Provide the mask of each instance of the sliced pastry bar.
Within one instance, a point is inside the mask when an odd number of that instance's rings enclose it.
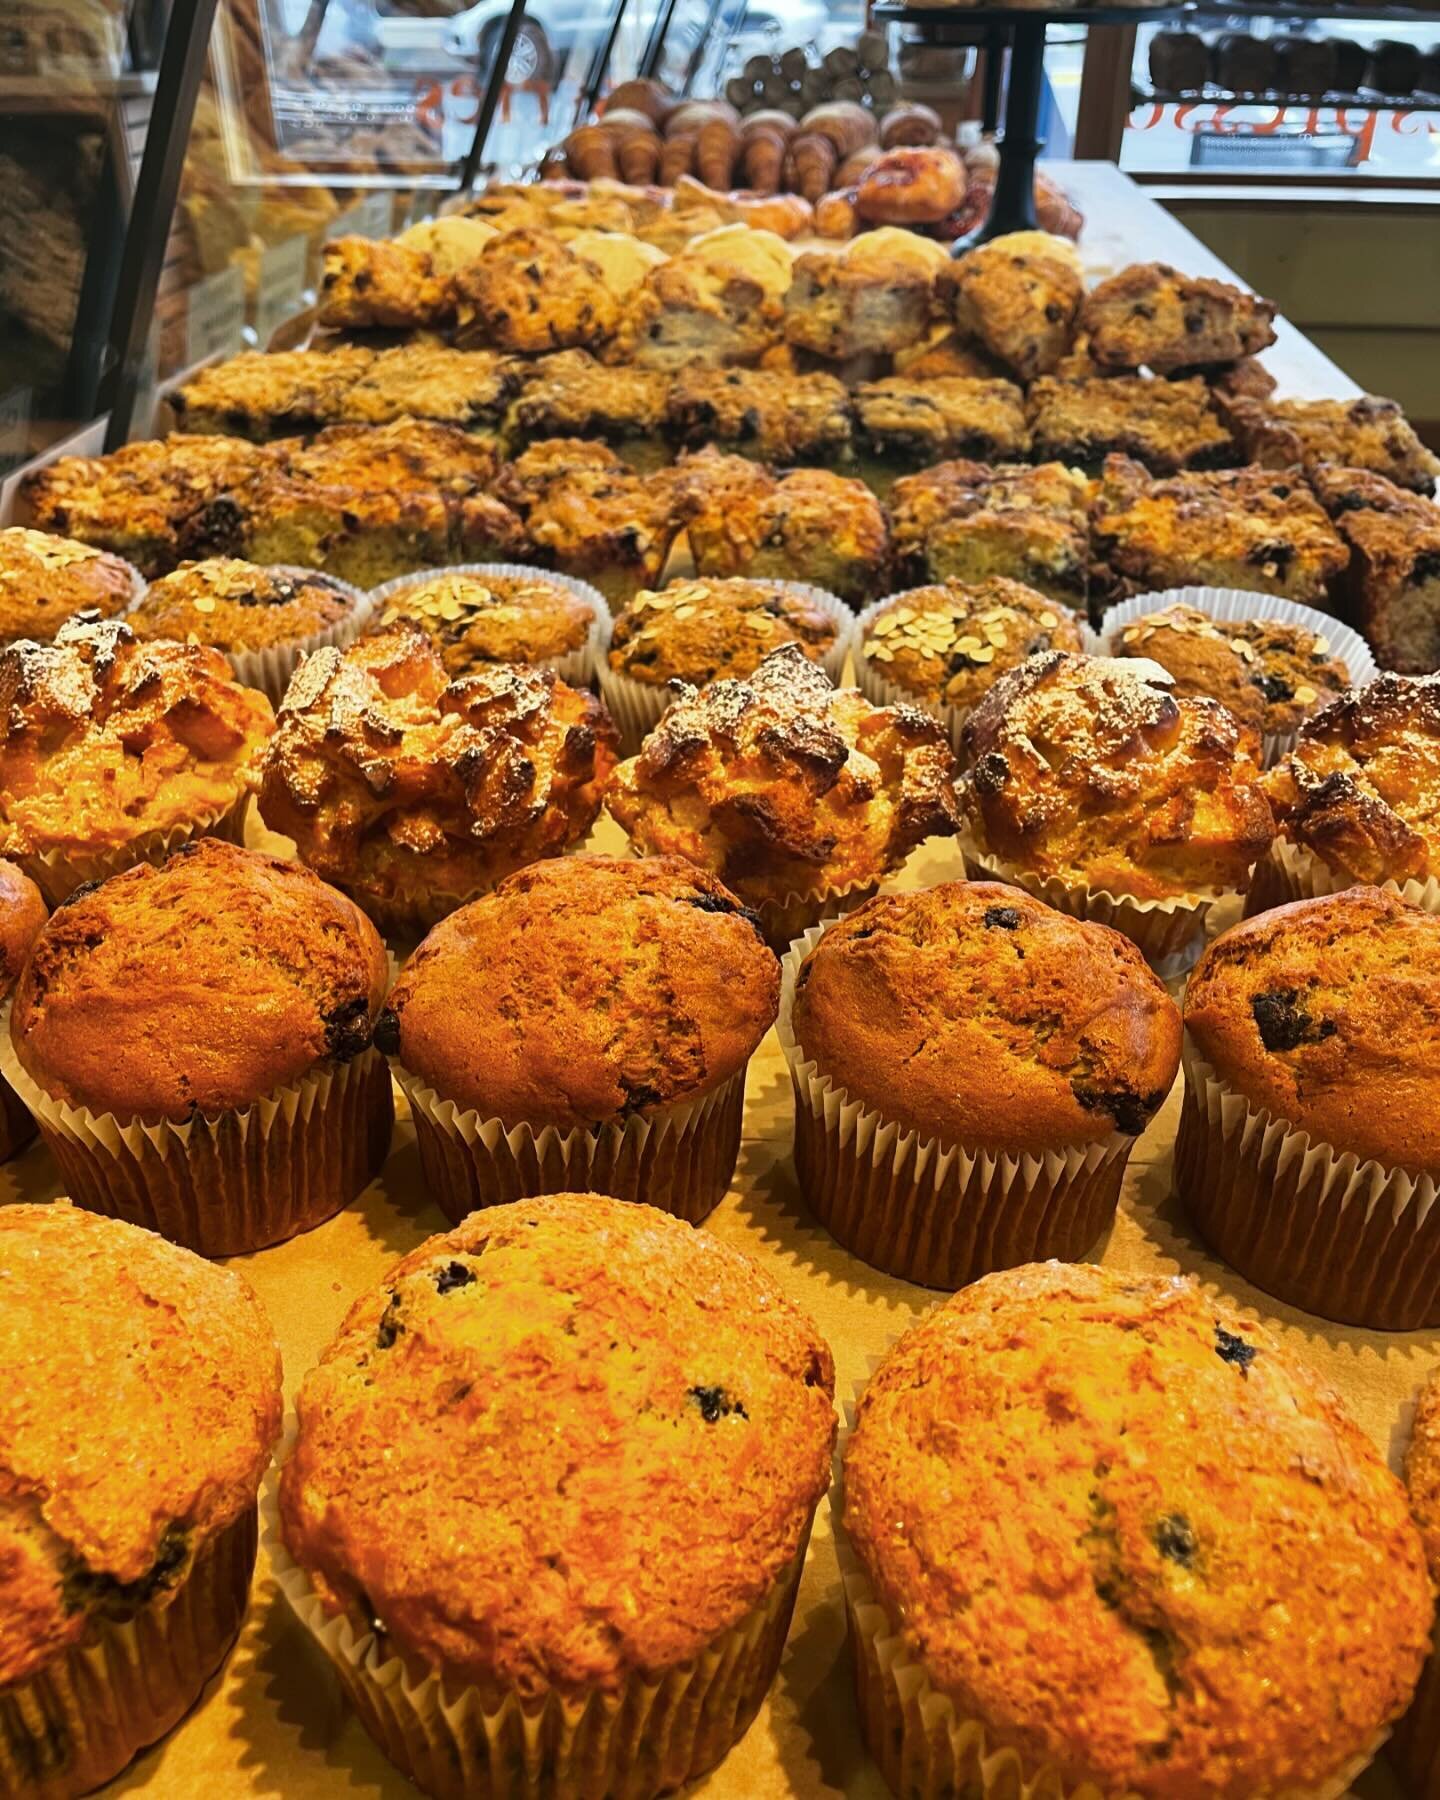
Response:
[[[1031,450],[1023,390],[1008,380],[951,376],[925,380],[893,376],[859,385],[854,394],[859,449],[890,471],[919,468],[951,458],[969,458],[986,462],[1005,462],[1025,458]]]
[[[682,448],[702,448],[709,445],[778,465],[825,464],[846,458],[852,443],[850,395],[841,381],[825,373],[797,374],[767,369],[715,369],[699,366],[678,371],[669,382],[665,410],[665,429],[670,438]]]
[[[379,351],[361,377],[341,398],[340,422],[377,427],[408,418],[430,421],[473,433],[498,434],[507,404],[520,387],[521,367],[513,359],[488,351],[461,351],[426,341]]]
[[[1397,402],[1365,394],[1352,400],[1257,400],[1242,396],[1226,402],[1226,414],[1247,460],[1268,468],[1304,467],[1308,471],[1328,463],[1369,470],[1413,491],[1430,494],[1440,470],[1440,460],[1422,443]]]
[[[234,435],[258,442],[312,433],[345,418],[345,396],[376,359],[374,350],[354,345],[337,345],[332,351],[247,352],[204,369],[172,393],[169,400],[179,426],[190,432]]]
[[[1169,381],[1134,376],[1116,375],[1083,379],[1038,378],[1028,391],[1028,415],[1035,456],[1097,469],[1108,454],[1132,456],[1157,475],[1230,465],[1238,459],[1234,440],[1214,412],[1206,385],[1198,378]]]
[[[669,459],[661,431],[666,414],[669,380],[660,371],[602,364],[583,349],[570,349],[543,356],[518,367],[518,391],[507,416],[507,436],[519,446],[540,439],[568,438],[597,440],[610,446],[633,467],[655,468]]]
[[[1342,579],[1341,590],[1382,667],[1409,674],[1424,674],[1440,668],[1440,506],[1367,471],[1324,464],[1311,473],[1312,486],[1350,552],[1350,563]]]

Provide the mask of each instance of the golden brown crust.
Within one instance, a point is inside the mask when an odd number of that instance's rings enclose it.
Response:
[[[422,329],[448,324],[456,314],[451,282],[437,274],[430,253],[389,240],[343,237],[330,239],[324,244],[319,323],[328,329],[347,330],[375,328]]]
[[[785,242],[772,233],[734,224],[704,233],[649,273],[627,305],[614,352],[615,359],[647,368],[671,371],[698,364],[714,367],[753,364],[780,340],[784,296],[790,284],[792,255]]]
[[[796,644],[773,651],[747,681],[720,681],[700,691],[683,686],[638,755],[620,766],[607,797],[607,807],[644,854],[676,855],[714,873],[747,902],[850,887],[877,880],[927,837],[954,833],[959,822],[953,787],[956,767],[944,731],[934,720],[910,707],[875,708],[854,689],[837,690]]]
[[[377,359],[374,350],[342,344],[330,351],[245,352],[202,369],[168,397],[179,425],[193,433],[228,433],[258,442],[312,432],[345,419],[345,396]]]
[[[1084,301],[1079,323],[1090,339],[1091,353],[1100,364],[1125,369],[1148,367],[1160,374],[1182,369],[1232,363],[1256,354],[1274,342],[1275,304],[1232,285],[1207,278],[1186,277],[1164,263],[1133,264],[1093,288]]]
[[[827,1486],[834,1433],[832,1361],[813,1325],[763,1272],[725,1244],[646,1206],[568,1194],[484,1209],[396,1264],[383,1287],[359,1299],[299,1395],[299,1439],[280,1481],[284,1540],[331,1610],[379,1621],[396,1649],[490,1695],[615,1691],[633,1670],[655,1677],[694,1656],[759,1602],[799,1550],[814,1506]]]
[[[485,350],[460,350],[428,342],[418,342],[376,352],[366,371],[341,396],[338,418],[340,422],[378,426],[409,418],[426,420],[470,431],[498,428],[507,403],[520,386],[522,370],[512,359]]]
[[[1338,894],[1281,906],[1243,922],[1210,944],[1190,980],[1184,1008],[1187,1028],[1205,1059],[1252,1104],[1288,1121],[1338,1152],[1435,1174],[1440,1165],[1440,918],[1405,903],[1388,890],[1356,886]]]
[[[830,926],[799,970],[792,1020],[800,1051],[849,1096],[923,1138],[994,1153],[1034,1155],[1141,1133],[1168,1093],[1178,1069],[1181,1029],[1178,1011],[1136,947],[1112,929],[1068,917],[1015,888],[988,882],[954,882],[909,894],[876,896]]]
[[[561,852],[584,836],[599,810],[601,792],[616,760],[617,735],[601,702],[558,681],[550,670],[491,663],[452,683],[436,648],[416,629],[398,625],[377,636],[363,638],[344,652],[323,648],[301,665],[281,706],[275,738],[264,764],[259,804],[266,823],[294,839],[303,861],[356,899],[377,921],[399,929],[431,915],[436,904],[488,890],[520,865]]]
[[[914,347],[924,339],[934,318],[936,280],[946,261],[943,250],[910,232],[894,229],[863,234],[842,248],[809,250],[795,259],[791,282],[784,298],[784,335],[790,346],[838,362],[857,355],[892,355]]]
[[[34,942],[46,923],[47,908],[39,888],[13,863],[0,858],[0,1000],[11,992]]]
[[[386,597],[374,615],[370,635],[402,622],[413,625],[428,637],[441,655],[448,677],[457,678],[484,663],[538,663],[566,656],[586,645],[597,612],[594,604],[560,582],[539,572],[522,575],[485,575],[456,571],[423,576]]]
[[[1053,1764],[1059,1783],[1162,1800],[1245,1800],[1320,1787],[1368,1751],[1409,1700],[1426,1651],[1433,1606],[1419,1541],[1400,1486],[1338,1398],[1259,1325],[1186,1282],[1050,1262],[990,1276],[963,1290],[904,1336],[865,1389],[845,1461],[845,1528],[884,1607],[938,1688],[985,1725],[987,1748],[1014,1747],[1031,1770]]]
[[[521,370],[522,389],[510,412],[511,430],[522,438],[597,438],[607,442],[658,436],[666,413],[668,381],[659,371],[610,366],[597,361],[584,350],[574,349],[539,358]]]
[[[1351,554],[1340,594],[1371,644],[1379,666],[1410,674],[1426,674],[1440,666],[1440,506],[1369,471],[1322,465],[1310,471],[1311,484]]]
[[[126,620],[139,638],[208,644],[223,651],[238,652],[292,644],[344,622],[354,612],[358,596],[333,578],[319,572],[297,573],[265,568],[236,559],[215,558],[186,563],[153,584]]]
[[[771,583],[747,580],[692,579],[672,581],[664,590],[641,592],[615,620],[608,660],[611,668],[640,682],[660,686],[677,679],[701,686],[717,678],[748,677],[771,650],[786,642],[797,642],[810,658],[819,662],[834,648],[839,630],[833,615],[804,592]]]
[[[508,352],[535,353],[575,346],[596,347],[610,338],[617,328],[621,311],[599,265],[574,251],[547,230],[536,228],[501,232],[485,246],[478,259],[459,272],[452,281],[459,341],[492,344]]]
[[[1140,661],[1050,653],[1033,657],[995,683],[963,726],[966,807],[985,850],[1042,878],[1056,877],[1148,901],[1210,890],[1245,890],[1251,867],[1272,841],[1275,826],[1260,782],[1258,739],[1215,700],[1172,694],[1165,671]]]
[[[965,255],[940,278],[940,296],[962,332],[974,337],[1026,382],[1051,370],[1069,348],[1084,292],[1078,259],[1070,242],[1033,230],[994,239]]]
[[[1405,1466],[1405,1476],[1413,1515],[1420,1532],[1432,1581],[1440,1580],[1440,1377],[1433,1373],[1420,1390]]]
[[[677,858],[642,859],[576,856],[534,865],[511,876],[494,893],[465,906],[435,928],[401,971],[379,1036],[386,1049],[445,1098],[488,1118],[566,1130],[642,1114],[713,1090],[744,1067],[777,1013],[779,969],[753,918],[718,880]]]
[[[1173,474],[1182,470],[1224,467],[1239,459],[1234,441],[1211,409],[1208,390],[1200,378],[1170,381],[1112,374],[1096,378],[1063,380],[1044,376],[1032,384],[1026,403],[1035,456],[1095,467],[1110,453],[1134,457],[1157,475]]]
[[[890,454],[930,463],[949,458],[971,458],[984,462],[1004,462],[1026,457],[1031,450],[1023,392],[1013,382],[952,376],[928,379],[894,376],[859,385],[854,393],[858,436],[878,454]]]
[[[21,527],[0,528],[0,643],[20,638],[49,642],[66,619],[83,610],[107,619],[127,610],[137,594],[134,568],[120,558],[79,541]]]
[[[704,366],[679,370],[670,380],[664,409],[666,434],[681,446],[698,447],[713,444],[781,465],[845,456],[852,441],[848,390],[835,377],[824,374],[790,375],[766,369],[711,369]]]
[[[1262,400],[1241,396],[1225,402],[1225,414],[1248,460],[1274,470],[1300,465],[1308,471],[1328,463],[1368,470],[1420,494],[1432,494],[1440,461],[1420,440],[1396,401],[1365,395],[1352,400]]]
[[[123,1620],[183,1582],[196,1555],[252,1507],[281,1425],[280,1359],[269,1322],[246,1281],[139,1228],[61,1204],[0,1208],[0,1365],[6,1370],[0,1408],[0,1689],[40,1672],[51,1659],[82,1643],[97,1620]]]
[[[886,680],[899,686],[919,704],[971,708],[1005,671],[1046,649],[1079,653],[1084,644],[1075,616],[1034,590],[1002,577],[970,584],[949,581],[906,591],[877,608],[860,639],[859,654]]]

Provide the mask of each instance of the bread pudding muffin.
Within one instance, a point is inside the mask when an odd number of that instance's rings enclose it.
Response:
[[[808,1208],[844,1247],[892,1275],[931,1286],[958,1288],[992,1270],[1050,1256],[1074,1260],[1089,1252],[1113,1217],[1130,1151],[1170,1089],[1180,1061],[1180,1015],[1136,947],[1117,931],[1068,917],[1015,888],[977,880],[873,898],[834,923],[806,932],[786,956],[779,1034],[794,1085],[797,1174]]]
[[[223,656],[209,648],[166,641],[142,642],[124,621],[77,621],[62,626],[51,646],[22,641],[0,650],[0,831],[0,848],[36,881],[50,904],[59,904],[77,887],[142,861],[159,861],[191,837],[216,835],[242,841],[245,809],[275,717],[264,695],[237,682]]]
[[[402,577],[375,590],[369,630],[382,632],[399,623],[413,624],[435,644],[452,679],[468,674],[483,664],[502,662],[550,667],[570,685],[585,686],[593,680],[609,627],[609,608],[599,591],[576,579],[520,565],[478,564]]]
[[[103,619],[127,612],[144,591],[144,582],[136,569],[120,557],[79,541],[21,527],[0,528],[0,643],[23,639],[49,643],[65,621],[81,611]]]
[[[816,1330],[767,1273],[727,1245],[653,1209],[595,1195],[567,1194],[483,1210],[414,1250],[358,1301],[300,1390],[296,1444],[281,1473],[278,1579],[293,1608],[330,1657],[367,1730],[420,1788],[445,1800],[536,1791],[516,1748],[519,1716],[544,1750],[546,1800],[656,1800],[717,1764],[752,1721],[779,1665],[815,1507],[828,1484],[835,1429],[832,1357]]]
[[[1405,1463],[1405,1478],[1413,1516],[1419,1528],[1432,1584],[1440,1583],[1440,1378],[1433,1372],[1420,1392]],[[1411,1707],[1397,1725],[1386,1747],[1386,1759],[1407,1792],[1420,1800],[1433,1800],[1440,1788],[1440,1663],[1432,1649]]]
[[[785,297],[791,283],[792,251],[777,234],[737,224],[702,233],[649,273],[624,307],[617,337],[608,354],[620,363],[670,372],[699,365],[716,367],[754,365],[766,351],[781,342]]]
[[[403,968],[378,1030],[411,1105],[427,1188],[450,1218],[459,1221],[477,1207],[574,1186],[648,1204],[698,1223],[726,1195],[738,1152],[747,1062],[776,1016],[779,970],[753,918],[718,880],[679,858],[641,859],[577,856],[531,865],[438,924]]]
[[[796,643],[768,654],[748,680],[720,680],[702,689],[677,683],[677,696],[636,756],[620,765],[606,798],[607,807],[641,854],[678,855],[713,874],[755,910],[771,943],[783,949],[804,928],[859,903],[924,839],[957,831],[956,766],[942,727],[910,706],[877,708],[854,689],[837,689]]]
[[[784,302],[785,341],[798,349],[840,364],[854,357],[887,356],[914,347],[924,339],[936,314],[936,282],[949,263],[944,247],[910,230],[891,228],[861,233],[841,247],[809,249],[796,258]]]
[[[1253,1318],[1187,1280],[1047,1262],[992,1275],[959,1293],[902,1336],[864,1390],[845,1457],[842,1563],[863,1734],[895,1791],[935,1800],[943,1793],[1122,1794],[1152,1800],[1335,1800],[1371,1759],[1415,1687],[1434,1612],[1420,1539],[1396,1476],[1335,1394]]]
[[[47,909],[39,888],[11,862],[0,859],[0,1003],[7,1002],[36,937],[46,923]],[[31,1113],[9,1084],[0,1077],[0,1161],[9,1159],[33,1139],[37,1129]]]
[[[995,683],[966,721],[962,731],[963,799],[969,830],[965,858],[972,873],[1012,881],[1075,916],[1099,919],[1132,937],[1152,961],[1168,967],[1192,960],[1203,938],[1206,916],[1219,896],[1246,890],[1252,868],[1274,836],[1274,821],[1260,781],[1258,733],[1242,725],[1215,699],[1176,694],[1166,671],[1144,660],[1077,656],[1056,651],[1034,656]]]
[[[1176,1187],[1203,1238],[1227,1264],[1268,1293],[1320,1316],[1379,1329],[1432,1329],[1440,1320],[1440,1215],[1434,1207],[1440,1171],[1440,919],[1377,887],[1358,888],[1278,907],[1223,934],[1208,948],[1191,979],[1184,1004],[1186,1092],[1175,1157]]]
[[[224,1660],[245,1619],[257,1546],[257,1493],[281,1430],[281,1362],[270,1324],[247,1282],[141,1230],[58,1203],[0,1208],[0,1354],[6,1374],[0,1409],[0,1463],[9,1472],[0,1512],[0,1782],[6,1795],[68,1800],[106,1784],[183,1718]]]
[[[387,1067],[370,1042],[389,976],[384,949],[374,928],[354,904],[298,865],[212,839],[188,845],[158,868],[140,864],[66,903],[38,936],[16,988],[0,1064],[38,1121],[72,1196],[82,1206],[145,1226],[206,1256],[247,1253],[312,1228],[351,1202],[379,1170],[388,1147],[393,1109]]]
[[[293,838],[305,863],[354,898],[385,931],[418,935],[472,896],[487,891],[516,868],[573,847],[592,826],[616,756],[617,736],[601,701],[560,681],[551,670],[494,662],[452,682],[438,648],[417,628],[398,624],[340,651],[323,649],[301,666],[287,693],[262,773],[258,806],[267,825]]]

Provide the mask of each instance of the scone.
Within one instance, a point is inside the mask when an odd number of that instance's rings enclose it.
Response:
[[[824,464],[845,459],[852,444],[850,398],[842,382],[824,373],[790,374],[767,369],[711,368],[703,365],[679,370],[670,378],[664,407],[665,433],[680,448],[695,449],[710,445],[783,467],[799,464]]]
[[[1071,243],[1043,232],[1028,230],[996,238],[965,254],[940,277],[939,299],[962,332],[974,338],[1025,382],[1051,371],[1070,346],[1084,292],[1078,257]]]
[[[610,446],[635,469],[659,467],[667,458],[661,431],[667,414],[668,380],[659,371],[603,365],[585,350],[572,349],[541,357],[521,367],[517,383],[520,392],[509,410],[505,428],[512,443],[523,445],[538,439],[595,439]]]
[[[328,239],[323,248],[323,270],[320,287],[319,324],[329,330],[358,330],[382,328],[414,330],[440,328],[452,322],[456,314],[451,280],[437,272],[430,252],[394,241],[343,237]]]
[[[856,436],[861,448],[884,463],[922,467],[957,457],[989,463],[1015,461],[1029,456],[1031,443],[1022,390],[1010,381],[952,377],[927,379],[893,376],[859,385],[855,391]]]
[[[1133,370],[1147,367],[1158,374],[1231,363],[1254,355],[1274,343],[1275,304],[1232,285],[1211,279],[1188,277],[1161,263],[1136,263],[1096,285],[1085,298],[1078,323],[1088,337],[1091,356],[1103,366]]]
[[[773,233],[735,224],[702,234],[648,274],[627,305],[613,354],[615,360],[670,372],[697,365],[713,367],[756,364],[764,352],[780,341],[785,295],[790,285],[792,254],[786,242]]]
[[[1239,460],[1236,444],[1209,404],[1209,391],[1199,378],[1172,381],[1116,375],[1076,381],[1043,376],[1032,384],[1026,403],[1035,456],[1097,470],[1110,453],[1132,457],[1156,475],[1228,466]]]
[[[894,227],[863,233],[841,248],[808,250],[795,259],[792,280],[784,299],[784,333],[787,344],[838,363],[865,355],[891,355],[914,347],[925,338],[936,315],[936,281],[949,262],[944,247],[912,232]]]
[[[593,678],[609,612],[599,592],[574,579],[509,565],[476,566],[403,577],[376,590],[369,629],[373,634],[401,624],[419,629],[438,650],[449,678],[463,677],[485,664],[504,663],[547,666],[572,685],[587,686]]]
[[[1336,589],[1373,648],[1380,666],[1409,674],[1426,674],[1440,667],[1440,506],[1368,471],[1323,464],[1310,471],[1311,485],[1349,551],[1349,565],[1337,579]]]
[[[417,934],[521,865],[572,847],[592,826],[615,758],[616,734],[600,701],[559,681],[551,670],[507,664],[486,664],[461,680],[449,681],[439,650],[416,628],[398,625],[341,651],[324,649],[304,663],[291,683],[262,772],[259,806],[266,824],[295,840],[302,861],[354,898],[383,929]]]
[[[684,685],[638,755],[621,765],[606,796],[607,808],[642,854],[678,855],[715,875],[758,912],[770,943],[783,947],[798,931],[865,898],[925,838],[952,834],[959,825],[953,757],[939,723],[911,707],[876,708],[854,689],[837,689],[797,644],[774,650],[747,681],[722,680],[700,690]]]
[[[1287,469],[1298,464],[1309,472],[1329,464],[1370,471],[1417,493],[1432,495],[1440,461],[1420,440],[1396,401],[1366,395],[1354,400],[1261,400],[1239,397],[1225,401],[1225,414],[1248,460],[1268,469]]]
[[[168,396],[180,429],[195,434],[230,434],[259,442],[312,433],[345,419],[344,397],[375,361],[375,351],[354,345],[341,345],[330,351],[245,352],[204,368]]]
[[[463,347],[488,346],[512,353],[537,353],[577,346],[595,349],[615,334],[621,311],[598,265],[559,240],[550,231],[536,228],[501,232],[483,247],[480,256],[455,275],[452,282],[457,323],[456,342]]]
[[[23,638],[41,642],[52,641],[61,624],[81,611],[101,619],[127,612],[145,587],[136,569],[120,557],[78,541],[22,527],[0,528],[0,644]]]

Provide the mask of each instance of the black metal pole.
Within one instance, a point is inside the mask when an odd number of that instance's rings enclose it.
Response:
[[[120,164],[125,152],[119,102],[107,128],[104,158],[86,240],[86,259],[73,324],[63,389],[66,416],[73,420],[91,420],[97,415],[101,384],[110,355],[116,291],[124,249],[128,211],[128,171]]]
[[[640,65],[640,73],[642,77],[653,79],[660,66],[666,38],[676,10],[677,0],[665,0],[658,13]]]
[[[462,166],[459,188],[466,193],[473,188],[495,115],[518,33],[525,11],[525,0],[512,0],[512,5],[501,34],[476,123],[475,132]]]
[[[1038,136],[1039,111],[1042,98],[1046,19],[1020,14],[1015,20],[1006,96],[1004,130],[1000,140],[1000,159],[990,212],[983,224],[953,246],[956,255],[1006,233],[1036,228],[1033,167],[1044,142]]]
[[[618,0],[603,40],[592,59],[572,123],[577,126],[588,117],[596,102],[603,86],[626,10],[628,0]]]
[[[712,35],[726,0],[711,0],[701,35],[688,60],[681,90],[682,97],[689,97],[703,61]]]
[[[984,39],[985,66],[982,93],[982,131],[988,136],[994,134],[999,122],[1001,94],[1005,55],[1009,34],[1004,26],[991,25],[985,28]]]
[[[129,441],[158,285],[170,231],[198,93],[205,67],[217,0],[190,0],[172,11],[164,42],[150,122],[126,232],[112,317],[113,384],[107,379],[110,416],[104,440],[107,452]]]

